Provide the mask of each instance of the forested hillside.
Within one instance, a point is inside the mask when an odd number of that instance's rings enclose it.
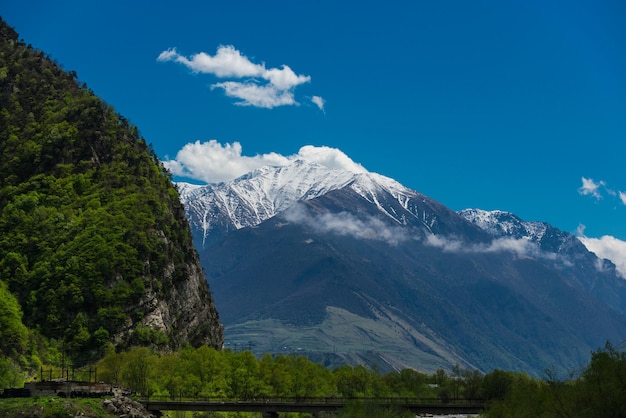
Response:
[[[51,344],[77,364],[91,361],[102,355],[107,346],[151,345],[155,347],[208,344],[220,348],[223,341],[222,329],[208,287],[201,271],[178,194],[170,178],[153,151],[132,124],[99,98],[72,72],[67,72],[43,53],[19,40],[16,32],[0,19],[0,354],[25,363],[37,363],[38,346]]]

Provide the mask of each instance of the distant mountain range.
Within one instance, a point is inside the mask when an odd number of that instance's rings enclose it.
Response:
[[[526,222],[512,214],[500,211],[488,212],[476,209],[454,212],[443,205],[384,176],[366,172],[354,173],[300,160],[285,166],[263,167],[230,182],[200,186],[178,183],[181,198],[225,329],[226,343],[260,352],[298,352],[331,366],[345,363],[374,365],[382,370],[410,367],[427,371],[459,365],[487,371],[496,368],[523,370],[539,375],[547,368],[565,372],[586,364],[591,352],[609,340],[618,344],[626,338],[626,284],[609,260],[600,260],[572,235],[540,222]]]

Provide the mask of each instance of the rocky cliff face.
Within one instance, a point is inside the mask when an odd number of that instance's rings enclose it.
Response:
[[[194,260],[184,266],[186,279],[175,284],[174,280],[175,266],[171,262],[166,268],[164,280],[171,282],[172,290],[169,295],[162,297],[152,290],[146,292],[142,298],[140,305],[145,314],[141,324],[152,329],[160,330],[170,337],[174,347],[179,347],[186,343],[196,346],[205,344],[218,348],[223,347],[223,327],[219,319],[216,308],[208,288],[207,283],[199,265],[198,259],[194,256]]]

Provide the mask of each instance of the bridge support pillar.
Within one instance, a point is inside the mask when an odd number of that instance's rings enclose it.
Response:
[[[279,416],[278,412],[263,412],[262,417],[263,418],[278,418]]]

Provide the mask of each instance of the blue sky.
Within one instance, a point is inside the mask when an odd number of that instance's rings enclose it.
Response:
[[[548,1],[319,1],[109,1],[105,2],[21,0],[0,4],[0,15],[29,43],[47,53],[135,124],[162,159],[180,163],[179,150],[198,140],[197,153],[214,152],[213,162],[259,156],[293,156],[305,145],[338,149],[369,170],[387,175],[455,210],[473,207],[511,211],[526,220],[545,221],[567,232],[583,231],[588,238],[615,237],[614,250],[626,239],[626,4],[620,0]]]

